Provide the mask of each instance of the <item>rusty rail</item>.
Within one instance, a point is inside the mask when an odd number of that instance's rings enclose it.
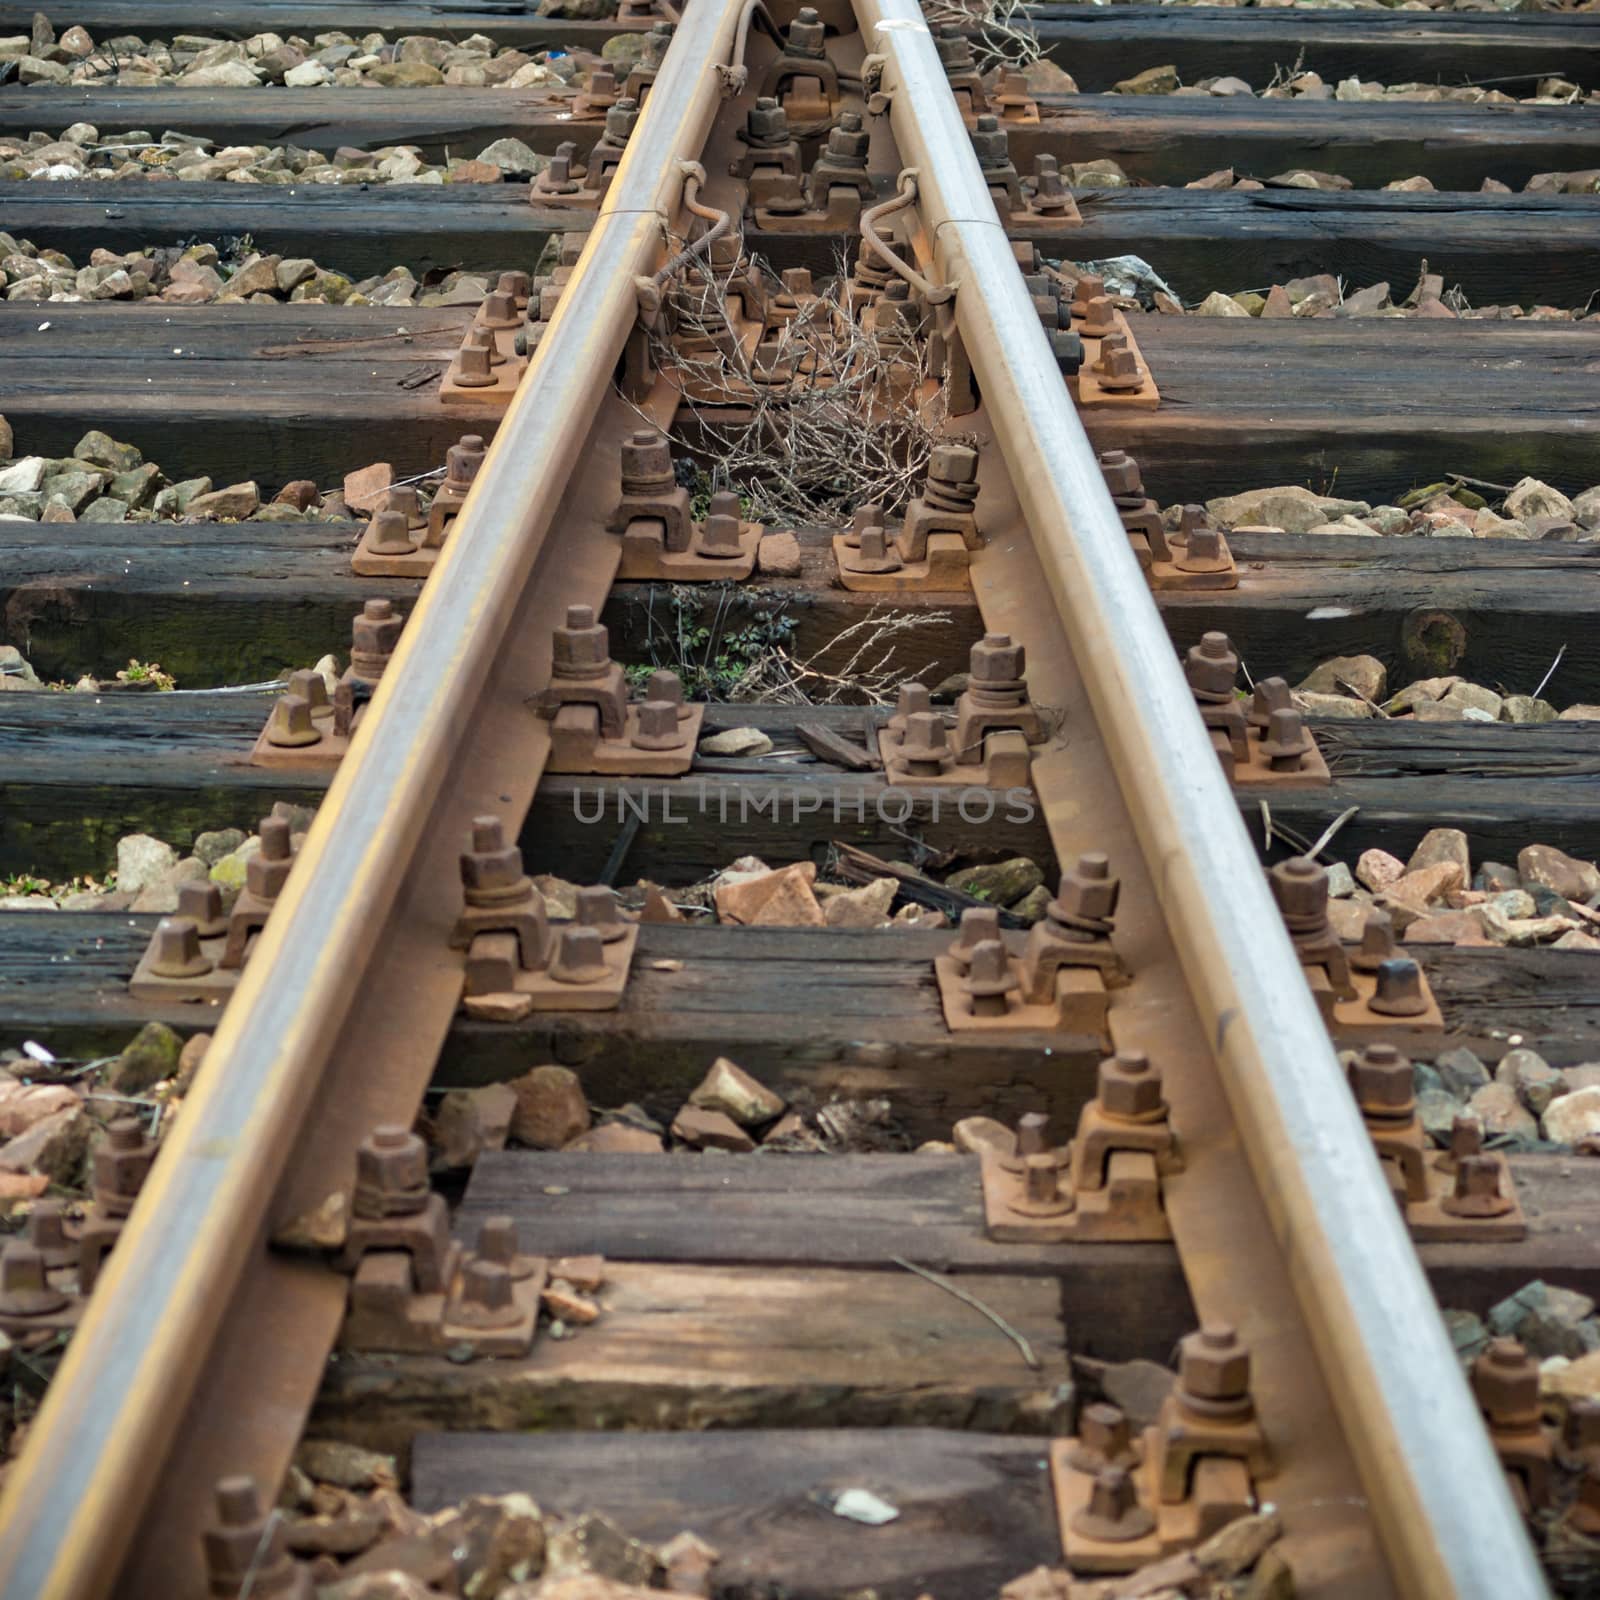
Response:
[[[1159,895],[1195,1003],[1206,1024],[1241,1139],[1276,1232],[1401,1593],[1434,1596],[1535,1596],[1546,1592],[1525,1533],[1335,1055],[1172,650],[1023,283],[916,0],[853,0],[867,46],[887,58],[882,83],[903,162],[917,169],[920,205],[943,281],[960,283],[955,316],[1033,535],[1038,556]]]
[[[346,1285],[335,1274],[268,1248],[270,1235],[353,1161],[354,1144],[380,1120],[410,1121],[460,991],[430,921],[452,915],[459,890],[447,868],[440,905],[426,903],[433,875],[415,870],[425,850],[449,862],[472,811],[531,797],[544,749],[509,763],[495,746],[468,778],[457,759],[497,688],[504,721],[536,722],[504,684],[522,643],[514,626],[542,552],[572,511],[563,500],[637,311],[635,277],[653,266],[684,179],[677,159],[697,157],[712,122],[743,0],[700,0],[678,31],[573,278],[395,654],[217,1032],[203,1073],[92,1298],[0,1502],[0,1592],[9,1600],[197,1592],[198,1537],[209,1507],[211,1461],[286,1461],[341,1315]],[[602,598],[618,559],[606,540],[584,579]],[[417,994],[391,983],[396,948],[409,950]],[[372,1005],[382,969],[392,975],[388,1006]],[[406,1038],[382,1012],[397,1008],[414,1035]]]

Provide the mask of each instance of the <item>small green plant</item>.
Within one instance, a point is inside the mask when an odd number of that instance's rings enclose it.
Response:
[[[141,684],[153,684],[158,691],[171,691],[177,688],[176,680],[172,675],[163,671],[159,663],[142,663],[130,657],[127,668],[116,672],[117,681],[128,685]]]
[[[0,879],[0,895],[11,896],[33,896],[49,894],[51,887],[47,881],[28,873],[21,873]]]

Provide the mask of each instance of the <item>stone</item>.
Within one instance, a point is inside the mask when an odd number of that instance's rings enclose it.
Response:
[[[1495,1081],[1508,1084],[1516,1091],[1520,1100],[1534,1116],[1541,1116],[1552,1101],[1568,1091],[1564,1074],[1531,1049],[1517,1048],[1508,1052],[1496,1066]]]
[[[1212,80],[1207,86],[1207,92],[1214,96],[1221,97],[1251,95],[1255,92],[1250,84],[1235,76],[1224,76]]]
[[[831,927],[875,928],[887,921],[892,904],[899,887],[898,879],[888,877],[876,879],[867,885],[848,889],[828,897],[823,907],[826,924]]]
[[[1048,886],[1042,883],[1010,907],[1011,912],[1030,926],[1044,918],[1053,899],[1053,894]]]
[[[134,446],[117,442],[100,430],[92,430],[83,436],[73,450],[74,459],[107,468],[116,473],[127,472],[143,464],[142,452]]]
[[[1428,907],[1452,891],[1461,889],[1466,881],[1466,876],[1458,861],[1440,861],[1433,865],[1407,872],[1388,886],[1384,892],[1387,898],[1413,906]]]
[[[545,1310],[553,1317],[569,1325],[588,1325],[598,1321],[600,1310],[596,1302],[572,1288],[554,1280],[541,1292],[541,1300]]]
[[[160,1022],[147,1023],[104,1072],[104,1083],[109,1089],[122,1094],[139,1095],[156,1083],[176,1076],[184,1041],[172,1030]]]
[[[432,1116],[432,1145],[439,1165],[451,1169],[470,1168],[482,1152],[502,1150],[505,1146],[518,1102],[516,1091],[509,1084],[497,1083],[474,1089],[452,1090],[441,1098]]]
[[[224,857],[244,843],[246,836],[242,830],[233,828],[199,833],[191,845],[191,854],[209,866],[213,866]]]
[[[1515,1092],[1509,1085],[1492,1081],[1472,1094],[1467,1109],[1482,1122],[1486,1139],[1504,1135],[1526,1140],[1538,1138],[1538,1125],[1533,1116],[1522,1106]]]
[[[1588,1087],[1600,1087],[1600,1063],[1582,1063],[1562,1069],[1570,1093]]]
[[[567,1151],[595,1153],[661,1153],[664,1147],[660,1136],[644,1129],[621,1122],[608,1122],[590,1129],[563,1147]]]
[[[500,169],[491,163],[471,160],[460,160],[451,162],[447,174],[447,181],[453,184],[499,184],[504,176]],[[377,303],[395,303],[391,299]]]
[[[952,1143],[956,1151],[965,1154],[981,1155],[987,1152],[1002,1157],[1010,1157],[1015,1154],[1016,1138],[1014,1131],[996,1119],[980,1115],[963,1118],[957,1121],[952,1130]]]
[[[15,461],[0,471],[0,495],[9,495],[23,493],[33,493],[41,488],[45,473],[45,457],[31,456]]]
[[[333,82],[333,71],[319,60],[311,59],[289,68],[283,75],[284,84],[288,87],[300,89],[321,87]]]
[[[1557,1097],[1547,1105],[1541,1120],[1545,1137],[1558,1144],[1575,1145],[1584,1139],[1600,1137],[1600,1084],[1578,1089],[1566,1095]]]
[[[303,479],[292,481],[284,485],[274,497],[273,504],[287,506],[302,511],[309,511],[316,507],[320,497],[316,485],[312,480]]]
[[[825,916],[812,891],[816,871],[814,863],[807,861],[718,886],[714,892],[714,901],[719,920],[749,926],[825,926]]]
[[[1495,1337],[1519,1339],[1531,1353],[1542,1359],[1555,1355],[1576,1359],[1600,1346],[1600,1335],[1580,1331],[1580,1325],[1595,1311],[1595,1301],[1586,1295],[1534,1280],[1490,1308],[1486,1318],[1488,1331]]]
[[[1470,1311],[1447,1309],[1442,1312],[1447,1331],[1458,1359],[1468,1361],[1480,1354],[1488,1345],[1491,1335],[1482,1318]]]
[[[81,1096],[67,1084],[24,1084],[7,1074],[0,1074],[0,1139],[8,1140],[26,1132],[43,1119],[79,1105]]]
[[[1346,695],[1354,690],[1361,698],[1378,703],[1383,699],[1387,681],[1386,670],[1378,659],[1369,655],[1335,657],[1320,664],[1298,686],[1301,692]]]
[[[767,535],[760,540],[757,549],[758,570],[764,577],[799,577],[802,569],[800,546],[795,534],[786,531]]]
[[[944,929],[950,927],[950,919],[939,909],[908,902],[897,910],[890,920],[895,925],[934,930]]]
[[[379,508],[394,480],[394,472],[391,464],[383,461],[347,474],[343,486],[343,499],[352,512],[369,513]]]
[[[1593,863],[1578,860],[1551,846],[1533,843],[1519,852],[1517,864],[1523,883],[1531,887],[1536,885],[1551,889],[1573,903],[1584,904],[1600,893],[1600,869]]]
[[[947,876],[944,884],[981,901],[998,906],[1009,906],[1027,895],[1044,881],[1043,871],[1034,861],[1024,857],[1015,857],[997,863],[983,864],[963,868]]]
[[[260,293],[271,293],[277,289],[277,269],[281,261],[280,256],[255,254],[248,257],[242,262],[226,282],[229,293],[245,296]]]
[[[1355,876],[1362,885],[1376,893],[1384,890],[1404,876],[1406,870],[1404,864],[1387,852],[1374,848],[1368,848],[1358,859],[1355,869]]]
[[[1236,318],[1247,317],[1251,314],[1232,297],[1219,291],[1212,291],[1195,309],[1193,314],[1201,316],[1231,317]]]
[[[444,75],[440,69],[426,62],[413,60],[396,62],[382,63],[371,69],[367,75],[369,80],[385,87],[409,88],[440,86],[444,81]]]
[[[1443,1089],[1427,1088],[1419,1091],[1416,1096],[1417,1116],[1424,1132],[1439,1148],[1448,1147],[1454,1122],[1466,1109],[1462,1101]]]
[[[1454,706],[1466,711],[1481,711],[1491,720],[1498,720],[1502,702],[1500,695],[1483,686],[1462,682],[1457,684],[1444,695],[1439,703],[1448,706]]]
[[[1125,1362],[1108,1364],[1098,1374],[1099,1386],[1108,1401],[1122,1409],[1135,1433],[1154,1423],[1161,1406],[1176,1380],[1175,1372],[1157,1363],[1142,1358]]]
[[[181,75],[180,82],[184,89],[205,88],[250,88],[258,86],[260,81],[254,69],[240,61],[220,61],[209,65],[192,67]]]
[[[1359,517],[1371,510],[1367,503],[1316,495],[1301,486],[1289,485],[1250,491],[1207,501],[1205,505],[1213,520],[1228,528],[1245,525],[1278,528],[1294,533],[1304,533],[1319,525],[1347,514]]]
[[[506,176],[522,179],[535,177],[548,166],[548,158],[537,153],[522,141],[511,137],[505,137],[494,141],[478,153],[476,160],[493,166]]]
[[[685,1104],[674,1120],[671,1131],[675,1138],[697,1149],[718,1149],[741,1153],[753,1151],[756,1143],[747,1132],[722,1112]]]
[[[315,1482],[354,1492],[396,1487],[398,1474],[394,1457],[339,1440],[303,1440],[294,1454],[294,1464]]]
[[[184,509],[186,515],[197,518],[242,519],[249,517],[260,505],[259,487],[253,482],[245,482],[194,496]]]
[[[1406,865],[1407,875],[1448,861],[1460,867],[1462,887],[1469,881],[1471,872],[1467,836],[1462,830],[1454,828],[1435,828],[1426,833],[1413,852]]]
[[[161,476],[160,468],[150,462],[119,474],[111,480],[109,487],[110,496],[120,501],[129,509],[141,508],[151,501],[160,486]]]
[[[14,433],[11,425],[4,416],[0,414],[0,462],[9,461],[13,455],[14,443]]]
[[[1572,519],[1581,527],[1590,531],[1600,530],[1600,484],[1583,491],[1572,499]],[[0,431],[0,459],[10,451],[4,433]]]
[[[1600,721],[1600,705],[1578,704],[1566,708],[1559,715],[1558,720],[1567,721]]]
[[[725,730],[702,739],[698,746],[699,753],[708,755],[752,758],[770,753],[774,747],[773,741],[766,734],[755,728],[744,727]]]
[[[1197,1548],[1193,1556],[1203,1572],[1213,1579],[1228,1579],[1253,1567],[1266,1551],[1282,1534],[1282,1523],[1276,1511],[1269,1509],[1233,1520]]]
[[[195,499],[210,492],[212,488],[212,480],[207,477],[198,477],[171,484],[159,491],[153,503],[153,508],[158,516],[180,516],[186,514],[188,508]]]
[[[1339,694],[1324,694],[1293,691],[1292,704],[1306,716],[1339,720],[1358,720],[1371,718],[1376,715],[1373,707],[1364,701]]]
[[[192,1085],[212,1041],[213,1035],[206,1033],[197,1033],[186,1041],[179,1055],[177,1071],[174,1081],[174,1088],[180,1094],[185,1094]]]
[[[1107,157],[1086,162],[1069,163],[1063,175],[1070,186],[1078,188],[1120,188],[1132,186],[1132,181],[1118,164]]]
[[[630,1537],[601,1513],[586,1513],[547,1531],[545,1578],[539,1589],[540,1600],[614,1600],[601,1590],[575,1587],[556,1593],[552,1581],[590,1573],[617,1583],[646,1587],[658,1563],[656,1550]],[[615,1600],[633,1600],[631,1594]]]
[[[590,1114],[579,1079],[569,1068],[551,1064],[539,1066],[510,1082],[516,1103],[510,1122],[510,1133],[518,1142],[536,1149],[557,1150],[590,1128]]]
[[[1129,78],[1115,83],[1111,92],[1128,95],[1161,95],[1173,93],[1181,84],[1175,65],[1167,64],[1146,69]]]
[[[172,847],[148,835],[132,834],[119,839],[117,850],[116,882],[119,890],[135,894],[171,870],[178,863],[177,853]]]
[[[167,915],[177,911],[180,886],[185,882],[206,879],[209,867],[197,858],[190,857],[178,860],[169,871],[140,890],[127,909],[133,913]]]
[[[1500,715],[1502,721],[1518,724],[1538,724],[1555,721],[1557,714],[1555,707],[1547,701],[1526,695],[1511,695],[1503,698]]]
[[[1570,929],[1553,942],[1550,948],[1574,950],[1600,950],[1600,939],[1575,929]],[[64,905],[62,909],[70,909]]]
[[[0,1173],[37,1174],[61,1186],[75,1186],[81,1179],[89,1147],[90,1119],[80,1106],[72,1105],[41,1118],[25,1131],[0,1146]]]
[[[690,1106],[721,1112],[743,1127],[754,1127],[774,1120],[784,1112],[785,1101],[727,1058],[718,1058],[689,1097]]]
[[[1507,517],[1525,520],[1531,517],[1546,516],[1570,519],[1575,515],[1573,502],[1551,486],[1531,477],[1524,477],[1516,483],[1505,497],[1504,510]]]

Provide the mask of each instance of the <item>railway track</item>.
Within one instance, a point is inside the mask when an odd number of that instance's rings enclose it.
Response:
[[[1425,938],[1447,909],[1383,883],[1361,913],[1321,863],[1456,831],[1476,863],[1544,844],[1593,858],[1594,722],[1320,721],[1284,680],[1372,649],[1413,677],[1533,682],[1554,655],[1580,711],[1596,685],[1591,550],[1576,511],[1527,510],[1521,539],[1373,538],[1350,510],[1340,533],[1230,524],[1217,502],[1274,477],[1386,500],[1416,483],[1583,482],[1595,454],[1592,323],[1147,316],[1106,282],[1135,254],[1186,284],[1443,263],[1474,300],[1587,294],[1596,265],[1593,195],[1386,192],[1411,161],[1450,192],[1593,166],[1590,109],[1104,94],[1157,52],[1186,78],[1279,66],[1287,32],[1325,74],[1595,80],[1580,17],[1040,8],[1032,26],[1072,92],[979,71],[996,29],[934,26],[907,0],[771,15],[740,0],[694,0],[672,26],[461,8],[86,0],[71,19],[96,39],[247,35],[372,30],[574,53],[583,81],[259,88],[54,82],[0,85],[0,137],[92,124],[81,150],[284,145],[333,152],[357,181],[0,180],[6,239],[72,256],[245,231],[302,285],[370,270],[369,304],[6,304],[0,399],[38,516],[0,521],[6,632],[48,676],[157,655],[199,694],[9,695],[0,710],[0,867],[94,874],[120,834],[191,838],[267,814],[230,904],[215,873],[175,889],[172,907],[0,913],[0,1016],[33,1050],[9,1069],[55,1089],[99,1073],[70,1114],[94,1149],[89,1207],[16,1206],[0,1299],[18,1393],[0,1517],[0,1591],[19,1596],[515,1593],[550,1600],[658,1584],[702,1594],[1523,1596],[1592,1581],[1595,1411],[1576,1344],[1556,1368],[1503,1335],[1465,1370],[1439,1307],[1504,1320],[1525,1283],[1593,1288],[1592,1178],[1550,1138],[1417,1117],[1452,1053],[1529,1054],[1576,1100],[1594,1047],[1592,953],[1537,944],[1530,865],[1517,940]],[[345,483],[323,519],[184,521],[62,521],[45,486],[88,426],[140,440],[171,481]],[[734,631],[783,641],[786,703],[721,704],[709,658]],[[138,1026],[211,1038],[172,1093],[104,1074]],[[380,298],[394,257],[482,277],[446,305]],[[1361,187],[1180,188],[1214,169],[1293,170],[1314,157]],[[1023,858],[1043,894],[964,892],[931,868]],[[540,166],[531,184],[467,181],[462,150],[519,140]],[[415,186],[388,184],[363,152],[402,145]],[[449,1117],[491,1118],[502,1123],[447,1159]],[[348,669],[260,683],[350,641]],[[1109,160],[1152,186],[1102,191],[1076,177]],[[1577,890],[1555,896],[1578,931],[1598,919]],[[391,1456],[416,1512],[371,1472]]]

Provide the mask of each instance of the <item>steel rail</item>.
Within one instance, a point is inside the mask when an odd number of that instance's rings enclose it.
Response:
[[[867,49],[882,55],[891,126],[904,163],[917,169],[922,214],[945,282],[960,282],[955,318],[1167,919],[1191,993],[1207,1028],[1239,1134],[1269,1214],[1401,1593],[1420,1596],[1518,1600],[1547,1592],[1526,1534],[1400,1217],[1179,666],[1024,284],[916,0],[853,0]]]
[[[7,1600],[81,1600],[111,1592],[164,1462],[183,1445],[174,1437],[194,1398],[194,1382],[252,1254],[265,1255],[278,1189],[338,1058],[344,1025],[386,925],[405,911],[408,866],[421,846],[439,795],[454,783],[474,701],[490,678],[507,634],[637,314],[636,277],[654,267],[683,181],[677,157],[697,157],[712,124],[743,0],[698,0],[676,33],[570,283],[421,598],[220,1024],[203,1068],[85,1312],[0,1500],[0,1594]],[[156,1539],[198,1538],[198,1529],[146,1529]]]

